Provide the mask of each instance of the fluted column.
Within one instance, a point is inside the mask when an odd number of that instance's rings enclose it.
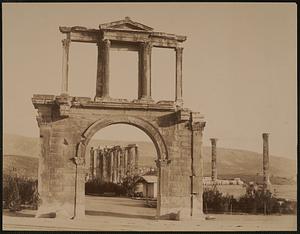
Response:
[[[128,166],[128,149],[126,146],[124,149],[124,168],[125,176],[127,176]]]
[[[141,99],[147,100],[151,100],[151,60],[152,44],[149,42],[143,42],[140,47],[139,56],[139,83],[138,88],[139,86],[138,98]]]
[[[270,184],[269,171],[269,142],[268,137],[269,139],[269,135],[268,133],[264,133],[262,134],[263,140],[263,184],[264,190],[266,190],[268,189]]]
[[[100,163],[99,161],[100,171],[100,176],[99,176],[102,182],[103,180],[104,182],[104,162],[103,151],[104,150],[100,149],[99,154],[99,159]]]
[[[132,149],[134,149],[130,146],[129,148],[128,146],[128,158],[127,165],[130,176],[132,173],[132,166],[133,154]]]
[[[108,178],[108,164],[109,166],[108,158],[109,160],[107,153],[107,151],[105,150],[103,150],[103,180],[104,182],[108,182],[109,181]]]
[[[94,155],[93,153],[94,158],[93,163],[94,161],[93,169],[94,167],[93,172],[93,178],[96,178],[97,176],[97,151],[98,150],[94,149]]]
[[[110,47],[111,43],[110,40],[106,39],[102,41],[101,41],[97,44],[98,46],[98,54],[97,69],[96,90],[96,97],[104,98],[108,98],[109,96],[109,79],[110,71],[109,73],[110,61]]]
[[[93,180],[94,178],[94,151],[93,147],[91,147],[90,152],[90,175]]]
[[[176,84],[175,97],[175,101],[180,105],[184,104],[183,103],[182,92],[182,62],[183,48],[181,47],[176,47],[175,52],[176,50]]]
[[[215,183],[216,183],[217,179],[217,155],[216,144],[217,140],[218,139],[214,138],[209,139],[211,140],[212,149],[211,153],[212,152],[211,164],[212,168],[212,176],[211,174],[212,182]]]
[[[110,170],[109,181],[112,182],[113,182],[113,166],[114,162],[113,153],[112,151],[109,152],[110,162]]]
[[[118,184],[120,181],[120,173],[121,175],[120,168],[120,149],[117,149],[116,154],[116,163],[117,167],[116,165],[117,169],[116,168],[117,176],[116,174],[117,178],[116,180]]]
[[[62,42],[63,51],[62,64],[62,82],[61,93],[64,94],[68,94],[68,76],[69,58],[69,53],[70,39],[63,39]]]
[[[138,147],[136,144],[135,149],[135,174],[138,174],[138,169],[139,155]]]

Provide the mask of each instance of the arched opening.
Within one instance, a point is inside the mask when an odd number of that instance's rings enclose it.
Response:
[[[155,160],[159,159],[162,155],[160,145],[161,144],[154,139],[158,138],[150,131],[144,130],[150,127],[126,121],[118,121],[111,123],[101,121],[97,122],[90,128],[91,132],[86,132],[87,139],[87,143],[85,147],[85,159],[86,163],[85,170],[85,214],[93,216],[116,216],[120,217],[153,219],[157,212],[157,207],[159,175]]]

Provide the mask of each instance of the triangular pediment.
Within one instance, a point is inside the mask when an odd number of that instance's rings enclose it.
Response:
[[[129,17],[125,17],[125,19],[123,20],[111,22],[110,23],[100,24],[99,27],[101,29],[108,29],[106,28],[113,29],[132,30],[150,31],[151,31],[154,29],[150,27],[145,25],[138,22],[132,21]]]

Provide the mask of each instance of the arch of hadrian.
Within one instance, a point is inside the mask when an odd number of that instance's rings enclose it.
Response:
[[[98,179],[104,182],[120,183],[125,176],[128,175],[138,174],[138,163],[139,159],[138,146],[135,144],[130,144],[125,147],[118,146],[99,148],[101,147],[95,148],[91,147],[90,154],[90,179]]]
[[[157,218],[171,218],[178,214],[181,218],[200,217],[202,213],[202,164],[202,134],[205,123],[199,112],[195,112],[183,107],[182,90],[182,57],[183,49],[182,44],[187,37],[161,32],[156,32],[151,28],[127,18],[123,20],[99,25],[99,29],[90,29],[83,27],[60,27],[60,31],[66,36],[62,41],[63,49],[63,70],[61,94],[57,96],[40,94],[33,96],[32,101],[38,112],[37,119],[40,130],[41,153],[39,163],[39,191],[42,203],[38,210],[37,216],[41,217],[52,212],[56,213],[56,217],[79,218],[85,216],[85,194],[84,190],[85,176],[85,153],[87,145],[95,133],[106,126],[119,123],[132,125],[142,130],[153,140],[157,153],[157,158],[156,162],[159,173],[157,212]],[[94,99],[86,97],[76,97],[68,95],[68,64],[70,44],[75,42],[94,43],[98,51],[96,86],[96,94]],[[139,55],[138,99],[131,101],[124,99],[112,99],[109,94],[109,58],[111,49],[123,49],[137,51]],[[151,97],[151,51],[153,47],[173,49],[176,60],[176,78],[175,101],[161,101],[155,102]]]

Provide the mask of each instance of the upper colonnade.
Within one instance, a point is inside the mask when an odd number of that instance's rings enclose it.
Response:
[[[110,61],[110,49],[123,50],[138,51],[138,101],[152,102],[151,91],[151,56],[153,47],[170,48],[175,50],[176,66],[176,74],[175,101],[179,106],[183,106],[182,89],[182,58],[183,48],[180,44],[186,40],[186,36],[172,34],[160,32],[155,32],[152,28],[137,22],[132,21],[128,16],[123,20],[98,25],[100,29],[90,29],[80,26],[68,27],[62,26],[59,28],[62,33],[66,34],[66,38],[62,40],[63,46],[63,65],[62,90],[62,94],[68,94],[68,74],[69,52],[70,42],[96,43],[98,50],[97,73],[96,82],[96,90],[95,101],[100,101],[111,100],[109,91],[110,77],[109,65]]]

